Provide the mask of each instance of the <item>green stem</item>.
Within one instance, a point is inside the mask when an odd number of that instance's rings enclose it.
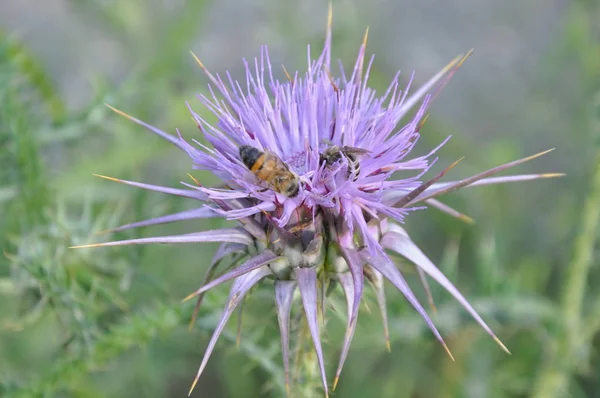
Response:
[[[571,371],[576,364],[576,354],[585,342],[582,335],[582,309],[589,269],[592,262],[594,245],[598,229],[598,221],[600,217],[600,153],[595,158],[595,168],[592,181],[591,191],[585,202],[582,214],[581,230],[575,241],[574,250],[574,257],[567,270],[565,287],[561,305],[561,309],[564,328],[557,343],[552,349],[548,359],[542,366],[532,396],[542,398],[567,396],[567,390]]]
[[[583,350],[590,344],[595,332],[589,329],[596,325],[600,326],[600,322],[589,320],[583,312],[583,306],[587,288],[587,279],[593,259],[594,245],[597,237],[600,214],[600,146],[599,146],[592,164],[594,169],[591,177],[590,190],[582,209],[579,233],[575,238],[573,259],[566,270],[565,283],[560,305],[560,321],[561,329],[558,334],[553,335],[554,341],[541,367],[531,396],[535,398],[562,397],[567,396],[571,375],[581,363]],[[600,61],[597,51],[599,48],[595,39],[596,35],[594,19],[600,12],[594,2],[581,1],[574,5],[571,29],[580,40],[576,50],[584,81],[591,81],[590,90],[591,98],[598,97],[600,82],[598,72]],[[599,114],[600,104],[592,99],[591,110],[586,129],[591,130],[596,146],[600,135]],[[592,312],[591,319],[598,313]]]
[[[580,233],[575,242],[574,248],[575,254],[574,258],[568,269],[566,288],[563,297],[562,315],[567,327],[566,334],[575,338],[581,330],[581,321],[583,300],[586,289],[586,282],[593,256],[594,244],[596,239],[598,228],[598,221],[600,214],[600,153],[594,159],[595,167],[592,183],[591,192],[587,198],[583,209]]]

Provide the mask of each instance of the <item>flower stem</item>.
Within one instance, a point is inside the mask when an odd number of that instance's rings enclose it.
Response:
[[[598,222],[600,218],[600,153],[596,155],[591,191],[585,202],[582,214],[581,228],[574,245],[574,257],[567,270],[566,281],[561,303],[561,317],[564,328],[558,338],[558,342],[551,349],[548,360],[542,366],[532,396],[542,398],[567,396],[567,390],[571,371],[577,364],[577,354],[585,342],[582,338],[582,309],[586,288],[587,278],[592,261],[594,244],[598,229]]]
[[[586,198],[581,215],[580,227],[574,242],[574,251],[572,260],[566,269],[565,282],[560,304],[560,329],[557,334],[551,336],[554,340],[547,355],[546,361],[542,364],[531,396],[535,398],[560,397],[569,396],[568,391],[571,375],[586,357],[585,351],[597,331],[589,328],[600,324],[593,319],[599,312],[594,311],[587,315],[583,313],[583,307],[586,296],[588,274],[593,260],[594,246],[598,232],[600,219],[600,140],[600,100],[599,102],[600,88],[597,84],[590,84],[591,105],[586,130],[592,132],[592,138],[597,146],[595,156],[592,163],[593,170],[590,183],[590,190]],[[584,80],[598,83],[600,60],[597,56],[598,43],[592,38],[596,37],[593,21],[600,11],[594,2],[575,2],[572,11],[571,29],[582,37],[576,48]]]

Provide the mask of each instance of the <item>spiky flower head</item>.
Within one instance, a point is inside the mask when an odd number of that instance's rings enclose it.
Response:
[[[401,225],[409,212],[430,205],[465,220],[469,218],[434,199],[442,194],[467,186],[529,180],[554,176],[558,174],[524,175],[488,178],[493,174],[541,155],[545,152],[512,162],[459,181],[436,182],[456,163],[427,181],[422,178],[436,161],[434,155],[444,143],[422,156],[412,156],[427,109],[432,100],[470,53],[457,57],[420,88],[410,95],[410,84],[401,90],[398,73],[382,96],[366,85],[373,58],[366,59],[366,35],[351,73],[347,75],[341,67],[336,78],[331,71],[331,9],[324,48],[318,59],[308,58],[308,70],[280,80],[275,78],[266,46],[252,64],[245,61],[246,81],[240,84],[227,73],[223,76],[211,74],[194,54],[195,59],[210,81],[210,96],[198,95],[200,102],[219,119],[213,126],[187,105],[207,145],[169,134],[113,108],[117,112],[171,142],[191,158],[194,169],[210,170],[224,182],[216,188],[184,183],[185,188],[170,188],[116,179],[112,180],[142,188],[198,200],[201,204],[195,209],[122,226],[118,230],[197,218],[220,217],[237,221],[236,227],[175,236],[165,236],[113,242],[86,246],[110,246],[135,244],[221,242],[204,285],[187,298],[198,297],[198,305],[205,292],[229,280],[234,280],[222,317],[210,341],[193,385],[201,375],[226,323],[247,292],[262,279],[273,279],[287,385],[289,389],[289,353],[290,313],[295,291],[299,293],[318,360],[324,391],[328,393],[317,315],[326,297],[326,287],[340,285],[347,301],[347,327],[333,386],[337,384],[355,330],[365,279],[372,282],[383,316],[385,335],[388,340],[386,308],[382,282],[386,279],[399,290],[422,317],[444,348],[450,353],[441,335],[388,254],[393,251],[414,263],[428,293],[426,274],[442,285],[505,350],[504,346],[464,297],[415,244]],[[238,267],[213,279],[216,265],[228,255],[239,260]],[[401,123],[416,105],[414,116]],[[403,178],[394,179],[401,171]]]

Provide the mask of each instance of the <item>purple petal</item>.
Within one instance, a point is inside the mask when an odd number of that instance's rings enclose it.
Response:
[[[386,345],[387,350],[391,352],[387,311],[385,294],[384,287],[384,282],[383,275],[377,270],[370,266],[365,266],[365,275],[371,284],[375,291],[376,297],[380,311],[381,312],[384,330],[384,334]]]
[[[73,248],[85,248],[98,247],[117,246],[160,243],[189,243],[212,242],[227,242],[238,243],[247,245],[251,245],[253,241],[246,231],[232,228],[225,228],[227,229],[212,230],[200,232],[181,235],[154,237],[117,241],[77,246],[70,247]]]
[[[317,315],[318,310],[317,305],[317,283],[316,271],[312,268],[298,268],[300,267],[294,269],[306,315],[307,321],[311,334],[318,360],[320,369],[323,387],[325,391],[326,396],[328,396],[328,390],[323,357],[320,339]]]
[[[383,236],[381,242],[383,247],[396,252],[411,261],[420,268],[421,268],[447,290],[472,316],[494,339],[506,352],[510,351],[503,345],[490,328],[483,320],[475,310],[453,284],[447,278],[427,257],[408,236],[395,232],[390,231]]]
[[[429,327],[432,331],[434,335],[442,345],[453,360],[453,358],[445,342],[430,318],[412,291],[400,272],[392,262],[386,255],[383,254],[375,258],[368,256],[366,259],[368,263],[390,281],[405,297],[426,322]]]
[[[172,188],[142,183],[119,179],[96,174],[93,175],[95,176],[109,180],[140,188],[154,191],[168,194],[177,196],[186,197],[199,200],[207,200],[207,195],[203,193],[196,190],[188,190]]]
[[[185,298],[184,301],[196,296],[211,289],[220,284],[245,274],[270,263],[280,258],[268,250],[250,259],[238,267],[203,286]]]
[[[297,284],[295,281],[281,281],[279,280],[275,282],[275,293],[277,308],[277,312],[281,338],[283,360],[285,375],[285,381],[286,389],[289,395],[290,378],[289,373],[289,349],[290,315],[294,292],[296,288]]]
[[[204,206],[200,208],[192,209],[168,215],[132,223],[117,227],[106,232],[117,232],[129,229],[143,227],[160,224],[202,218],[208,218],[218,216],[212,208]]]
[[[203,359],[197,374],[191,387],[188,396],[191,394],[210,357],[218,339],[231,315],[239,303],[250,289],[263,278],[271,274],[269,267],[264,266],[264,267],[256,269],[236,279],[231,288],[228,300],[221,318],[213,334],[205,352]]]
[[[355,280],[351,272],[344,272],[336,275],[338,281],[342,287],[347,301],[347,327],[342,350],[332,389],[335,390],[338,383],[341,372],[346,359],[355,330],[356,324],[356,317],[354,317],[354,311],[356,300],[354,281]]]

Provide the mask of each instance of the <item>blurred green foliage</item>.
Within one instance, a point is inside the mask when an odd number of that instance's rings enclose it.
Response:
[[[227,295],[223,288],[207,294],[193,330],[187,328],[194,306],[179,300],[199,285],[215,245],[107,248],[70,251],[67,247],[102,240],[96,233],[125,223],[182,210],[195,203],[94,179],[92,173],[171,186],[186,178],[190,163],[177,150],[106,110],[105,101],[169,132],[179,125],[189,135],[193,126],[184,104],[206,85],[186,53],[197,39],[209,2],[191,1],[160,18],[143,1],[105,2],[88,0],[68,2],[80,19],[93,22],[118,40],[124,51],[137,61],[121,84],[97,77],[92,98],[74,110],[67,106],[42,61],[12,32],[0,31],[0,248],[0,397],[184,397]],[[573,1],[564,12],[562,36],[545,56],[535,81],[538,93],[531,101],[523,128],[535,130],[550,108],[565,107],[567,116],[555,134],[547,140],[557,143],[559,162],[544,164],[569,174],[566,181],[540,181],[524,186],[500,186],[450,195],[447,203],[476,217],[478,224],[469,227],[434,211],[415,213],[407,225],[415,239],[459,287],[514,353],[507,357],[442,289],[432,288],[438,311],[434,319],[449,342],[457,362],[451,362],[429,333],[425,324],[395,292],[388,295],[392,353],[386,353],[380,317],[363,309],[351,351],[336,397],[600,397],[600,366],[597,335],[600,328],[600,294],[597,250],[600,192],[600,6],[595,1]],[[284,396],[277,323],[270,286],[263,286],[247,300],[239,348],[234,324],[229,326],[193,396],[227,397]],[[423,139],[433,144],[449,133],[456,133],[445,155],[451,160],[467,153],[466,172],[480,170],[528,154],[515,139],[499,138],[486,146],[477,147],[434,113]],[[324,340],[330,375],[336,362],[345,323],[339,295],[335,296]],[[115,239],[189,232],[221,226],[224,220],[190,222],[119,233]],[[390,78],[382,70],[373,70],[373,84],[380,90]],[[348,32],[360,32],[364,27],[336,27],[336,39],[343,43]],[[207,184],[217,181],[207,173],[192,173]],[[317,377],[314,368],[302,370],[308,379]],[[569,79],[556,82],[565,69],[571,71]],[[537,151],[548,148],[546,142],[535,142]],[[376,307],[372,293],[368,293],[369,307]],[[296,43],[299,56],[301,60],[303,43]]]

